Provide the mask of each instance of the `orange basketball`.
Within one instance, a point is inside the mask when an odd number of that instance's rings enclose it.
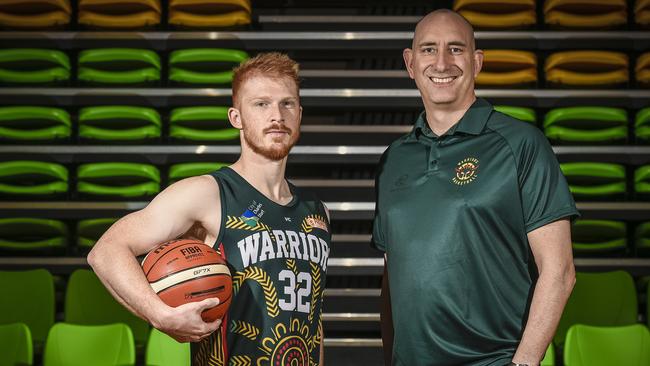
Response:
[[[161,299],[169,306],[176,307],[184,304],[203,300],[207,298],[217,297],[220,301],[219,305],[203,312],[202,317],[205,321],[210,322],[223,317],[231,303],[232,287],[231,275],[225,261],[217,251],[197,240],[181,239],[168,242],[161,245],[147,254],[142,263],[143,270],[149,283]]]

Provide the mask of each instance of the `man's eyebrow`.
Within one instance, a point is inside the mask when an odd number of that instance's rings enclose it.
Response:
[[[446,44],[449,45],[456,46],[467,47],[466,43],[462,41],[451,41]],[[434,41],[431,41],[427,42],[423,42],[419,44],[419,47],[436,46],[438,45],[438,43]]]

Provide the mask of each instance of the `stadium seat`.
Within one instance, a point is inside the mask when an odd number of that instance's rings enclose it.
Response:
[[[576,284],[566,305],[555,334],[554,340],[555,346],[563,347],[568,329],[575,324],[582,324],[598,326],[622,326],[636,323],[637,317],[637,296],[633,278],[626,272],[619,271],[597,273],[576,273]]]
[[[78,24],[93,28],[120,29],[127,29],[144,28],[154,26],[160,23],[161,15],[161,6],[159,0],[79,0],[79,7]]]
[[[628,57],[625,53],[608,51],[564,51],[551,54],[546,60],[545,67],[546,81],[554,85],[580,87],[609,87],[624,84],[629,81],[628,68],[629,64]]]
[[[544,122],[544,128],[545,134],[551,141],[573,143],[606,143],[623,142],[627,140],[628,134],[628,116],[626,110],[619,108],[597,107],[572,107],[553,109],[546,114]]]
[[[59,220],[36,218],[0,218],[0,250],[19,251],[23,252],[28,251],[63,250],[67,247],[68,237],[68,229],[65,223]]]
[[[182,179],[188,178],[194,176],[204,175],[215,171],[225,166],[231,165],[228,163],[182,163],[171,166],[169,170],[169,184],[171,184]]]
[[[36,29],[59,28],[70,23],[70,15],[72,11],[69,0],[3,0],[0,4],[0,27],[7,29]]]
[[[28,326],[36,349],[41,350],[50,327],[54,324],[55,314],[55,298],[54,281],[52,275],[44,269],[25,271],[0,271],[0,292],[4,295],[0,296],[0,324],[17,323],[23,323]]]
[[[65,297],[65,311],[64,322],[72,324],[87,325],[102,325],[116,323],[123,323],[129,326],[132,332],[136,345],[143,348],[146,343],[150,329],[149,324],[131,313],[114,299],[94,273],[86,269],[78,269],[73,272],[68,282]]]
[[[546,0],[544,4],[544,15],[545,23],[550,26],[556,28],[606,29],[623,26],[627,24],[627,4],[625,0]]]
[[[115,84],[124,85],[149,83],[159,81],[161,67],[160,58],[154,51],[145,49],[117,48],[106,48],[104,49],[92,49],[80,51],[78,60],[79,66],[78,79],[83,82],[97,84]]]
[[[643,28],[647,28],[650,27],[650,0],[636,0],[634,8],[635,20],[636,24]]]
[[[453,9],[463,15],[476,29],[517,29],[530,27],[536,25],[536,6],[534,0],[454,0]]]
[[[650,165],[646,165],[638,168],[635,171],[634,183],[635,191],[638,194],[646,195],[650,194]]]
[[[54,195],[67,192],[68,188],[68,172],[66,168],[60,164],[37,161],[28,161],[19,160],[15,161],[0,162],[0,194],[9,195]]]
[[[484,58],[483,67],[476,80],[477,86],[499,86],[503,87],[508,86],[517,86],[534,85],[537,81],[537,60],[536,56],[533,52],[516,50],[484,50]]]
[[[625,222],[606,220],[583,220],[575,220],[571,231],[574,253],[590,255],[593,254],[610,254],[616,252],[625,252],[627,245],[627,232]]]
[[[33,348],[31,334],[29,328],[23,323],[12,323],[10,324],[0,324],[0,366],[27,366],[33,364]]]
[[[72,124],[69,113],[62,109],[49,107],[31,106],[9,106],[5,107],[0,107],[0,140],[17,141],[28,141],[32,140],[47,141],[66,139],[70,137]]]
[[[79,137],[86,140],[105,141],[141,141],[160,138],[162,122],[160,116],[156,110],[151,108],[131,106],[97,106],[82,108],[79,112]]]
[[[650,52],[647,52],[638,57],[635,68],[635,78],[638,84],[645,87],[650,87]]]
[[[537,122],[535,110],[531,108],[511,106],[496,105],[498,106],[494,106],[495,110],[520,120],[534,124]]]
[[[540,363],[540,366],[554,366],[556,365],[555,360],[556,357],[555,348],[553,344],[554,343],[550,343],[544,356]]]
[[[202,106],[198,107],[187,107],[177,108],[171,111],[170,118],[170,137],[180,140],[203,141],[231,141],[238,142],[239,136],[239,129],[233,128],[228,119],[228,107],[219,107]]]
[[[250,0],[169,0],[169,24],[180,27],[187,28],[221,28],[241,26],[250,24],[252,9]]]
[[[582,162],[560,163],[561,169],[568,181],[571,192],[574,196],[582,198],[589,197],[587,198],[607,197],[621,195],[626,192],[626,174],[624,165],[605,163]]]
[[[637,112],[635,120],[635,136],[637,141],[646,143],[650,142],[650,108],[645,108]]]
[[[601,366],[624,365],[634,365],[639,366],[650,365],[650,333],[645,325],[638,324],[616,327],[601,327],[578,324],[569,329],[564,352],[564,366]]]
[[[117,218],[98,218],[96,219],[88,219],[79,221],[77,225],[77,246],[89,250],[110,226],[117,221]]]
[[[169,79],[174,82],[188,84],[231,84],[233,73],[232,69],[248,58],[248,54],[243,51],[229,49],[207,48],[201,48],[199,49],[191,49],[177,50],[170,53],[169,60]]]
[[[16,84],[33,85],[43,85],[61,83],[70,79],[70,62],[68,56],[62,51],[46,49],[22,48],[6,48],[0,50],[0,83],[16,85]]]
[[[80,165],[77,171],[77,190],[79,193],[96,196],[131,197],[138,197],[152,195],[158,193],[160,186],[160,174],[158,170],[155,166],[147,164],[116,162],[106,162],[104,163],[90,163]]]
[[[190,343],[179,343],[169,336],[154,328],[151,331],[147,345],[145,357],[145,365],[150,366],[190,366]]]
[[[644,256],[646,257],[650,255],[650,221],[644,222],[639,224],[636,228],[635,233],[635,244],[637,255]]]
[[[92,326],[84,325],[76,325],[64,323],[57,323],[51,329],[48,335],[43,358],[43,366],[87,366],[91,365],[114,366],[126,366],[135,364],[135,350],[133,336],[128,326],[124,324],[96,325]]]

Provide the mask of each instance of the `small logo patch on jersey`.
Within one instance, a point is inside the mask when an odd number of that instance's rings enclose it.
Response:
[[[455,177],[452,178],[452,182],[458,185],[465,185],[470,183],[474,181],[478,176],[479,160],[473,157],[469,157],[460,161],[457,165],[455,169]]]
[[[312,232],[313,228],[317,228],[326,231],[324,232],[328,232],[328,226],[326,220],[322,216],[318,215],[311,215],[306,217],[303,221],[302,226],[303,230],[307,233]]]
[[[243,222],[250,227],[256,227],[264,214],[264,210],[262,208],[262,203],[257,203],[254,199],[247,209],[240,217]]]

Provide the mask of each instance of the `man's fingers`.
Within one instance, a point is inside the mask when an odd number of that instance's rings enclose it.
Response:
[[[219,305],[220,302],[218,298],[208,298],[197,303],[198,305],[198,310],[203,311],[214,307],[218,305]]]

